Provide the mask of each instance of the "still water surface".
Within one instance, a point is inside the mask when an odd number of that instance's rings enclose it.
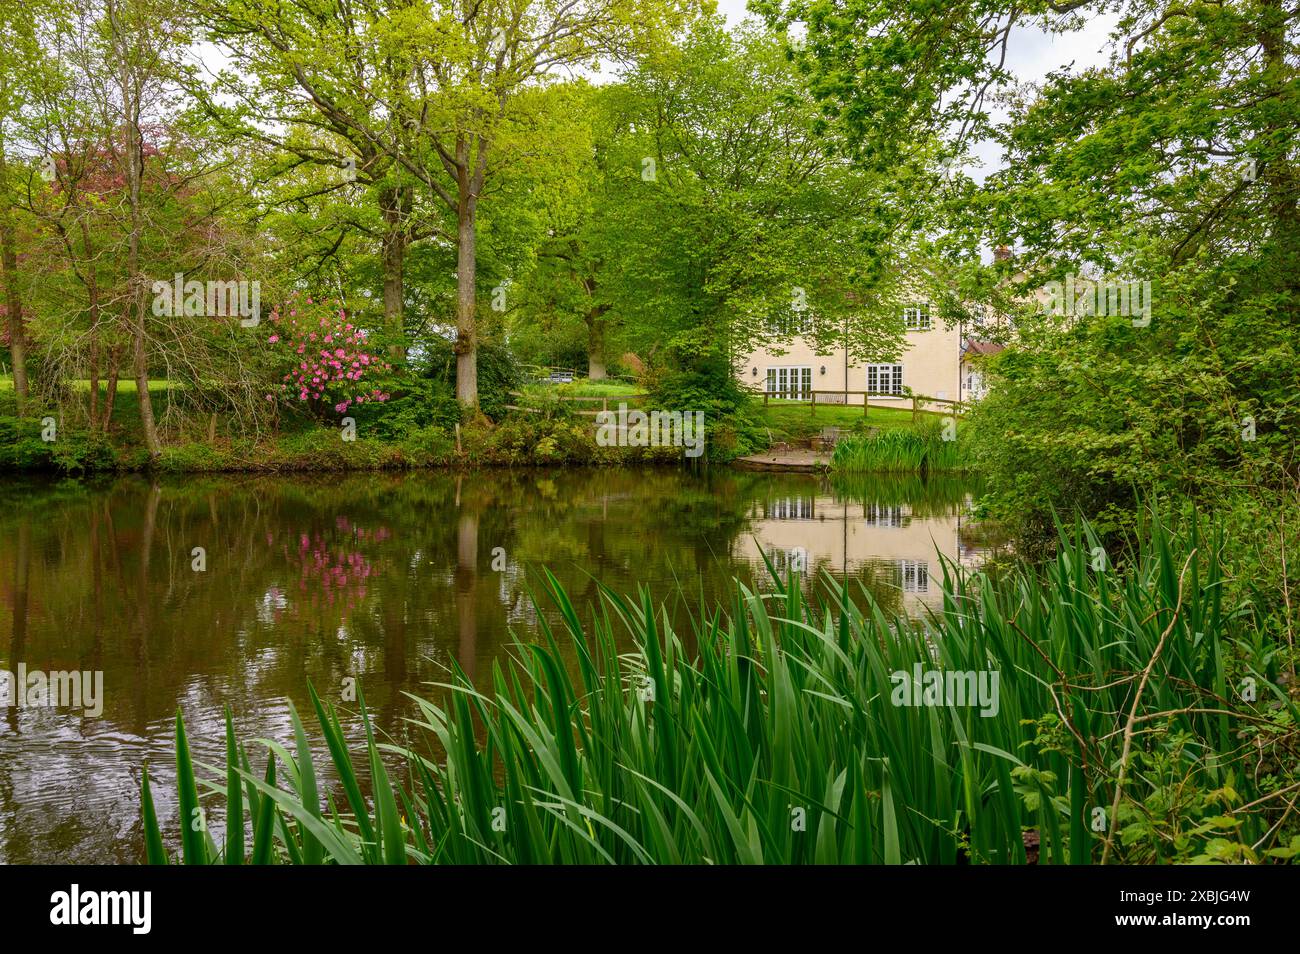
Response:
[[[689,607],[729,599],[734,579],[767,587],[763,551],[781,568],[801,561],[809,572],[860,579],[884,605],[916,615],[937,603],[942,557],[967,563],[979,557],[981,543],[966,514],[970,488],[959,482],[901,478],[844,483],[813,476],[660,469],[327,475],[282,477],[196,476],[156,482],[138,476],[105,482],[6,480],[0,483],[0,669],[103,671],[103,713],[95,719],[67,709],[18,708],[0,699],[0,863],[142,861],[139,814],[140,766],[149,761],[165,827],[174,830],[172,722],[178,706],[185,715],[196,760],[224,762],[223,710],[230,705],[241,737],[292,740],[286,699],[308,714],[307,681],[337,699],[346,679],[358,680],[380,729],[399,737],[414,709],[404,691],[435,697],[454,662],[482,685],[516,636],[532,637],[539,618],[531,594],[549,614],[539,569],[549,566],[581,610],[599,600],[597,581],[625,594],[645,585],[683,627]]]

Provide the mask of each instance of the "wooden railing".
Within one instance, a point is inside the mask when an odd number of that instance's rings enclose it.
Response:
[[[816,416],[817,395],[842,395],[845,399],[842,404],[835,402],[833,406],[849,406],[848,396],[863,396],[863,417],[868,415],[871,397],[887,399],[892,403],[898,401],[911,401],[913,422],[917,421],[921,413],[942,413],[928,409],[925,405],[935,404],[947,406],[951,414],[960,415],[965,412],[966,402],[909,393],[903,394],[840,389],[789,389],[762,392],[764,405],[768,405],[771,398],[808,402],[811,416]],[[832,402],[823,402],[824,407]],[[888,406],[881,403],[878,407]]]
[[[828,402],[823,402],[823,406],[848,406],[848,396],[863,396],[863,417],[868,415],[871,398],[889,399],[891,405],[898,401],[910,401],[913,421],[917,421],[922,413],[944,413],[931,410],[924,405],[936,404],[946,406],[952,414],[959,416],[965,411],[966,402],[909,393],[903,394],[857,390],[799,389],[789,389],[782,391],[762,391],[763,403],[768,406],[770,398],[808,402],[811,416],[816,416],[817,395],[844,395],[845,403],[832,405]],[[575,414],[594,417],[609,410],[610,402],[628,404],[647,399],[649,394],[636,394],[595,396],[556,395],[548,399],[568,403],[601,404],[600,410],[574,410]],[[541,414],[541,409],[510,404],[505,406],[507,410]],[[525,394],[512,390],[508,395],[515,399],[524,399]]]
[[[555,383],[550,380],[553,376],[567,376],[574,382],[590,380],[588,372],[573,368],[554,366],[530,364],[520,364],[520,369],[525,377],[530,381],[537,383]],[[605,378],[598,380],[626,382],[631,383],[633,379],[629,374],[607,374]]]
[[[630,403],[648,398],[649,394],[627,394],[625,395],[588,396],[557,395],[548,399],[568,403],[601,403],[601,410],[585,410],[575,409],[573,413],[584,416],[590,416],[594,417],[609,410],[609,401],[615,402],[616,407],[619,402]],[[505,406],[507,410],[531,413],[541,413],[541,409],[525,407],[511,404]],[[520,392],[513,391],[507,392],[511,398],[522,399],[526,396]]]

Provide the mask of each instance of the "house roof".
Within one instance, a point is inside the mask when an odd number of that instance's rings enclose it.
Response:
[[[968,353],[980,355],[986,355],[995,354],[1005,349],[1005,345],[996,342],[971,339],[967,338],[963,343],[963,350]]]

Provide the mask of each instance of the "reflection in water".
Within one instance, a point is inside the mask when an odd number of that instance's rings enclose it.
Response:
[[[307,681],[339,705],[345,680],[356,679],[382,731],[400,737],[412,708],[404,692],[433,695],[455,665],[483,686],[515,633],[529,638],[539,622],[530,595],[544,591],[540,567],[552,569],[581,611],[597,602],[600,582],[624,593],[646,584],[673,619],[728,592],[732,578],[767,586],[764,551],[776,567],[853,576],[886,607],[916,613],[939,603],[940,557],[966,563],[977,556],[962,527],[967,485],[906,479],[840,484],[818,477],[747,472],[601,471],[378,474],[286,478],[218,476],[153,483],[137,476],[108,483],[5,481],[0,489],[0,669],[104,670],[104,712],[97,720],[67,710],[6,708],[0,723],[0,861],[140,861],[139,767],[149,762],[163,814],[171,817],[172,720],[178,706],[186,716],[196,760],[223,762],[223,709],[231,706],[242,738],[292,739],[286,699],[308,712]],[[206,569],[194,570],[195,547],[205,550]]]

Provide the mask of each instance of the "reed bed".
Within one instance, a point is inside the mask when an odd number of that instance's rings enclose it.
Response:
[[[831,471],[843,473],[868,473],[917,474],[960,471],[964,469],[964,451],[958,439],[944,439],[942,425],[936,421],[914,426],[884,430],[872,435],[853,435],[837,443],[831,459]]]
[[[180,812],[179,844],[165,842],[145,771],[142,799],[148,861],[155,863],[888,863],[1065,863],[1283,859],[1290,850],[1279,778],[1260,775],[1260,763],[1296,766],[1298,715],[1265,648],[1250,649],[1256,623],[1249,608],[1224,606],[1225,582],[1215,546],[1193,526],[1178,532],[1156,523],[1124,569],[1099,564],[1088,528],[1065,529],[1054,561],[992,577],[947,566],[941,607],[922,623],[887,615],[865,591],[828,582],[830,595],[810,604],[797,577],[776,580],[768,594],[737,585],[730,605],[701,608],[688,639],[672,630],[645,591],[631,599],[605,590],[602,604],[582,615],[549,575],[547,596],[561,622],[492,670],[490,691],[479,691],[458,673],[444,705],[412,697],[413,731],[432,744],[401,747],[377,740],[364,705],[346,716],[311,693],[325,760],[294,713],[295,748],[267,741],[259,768],[227,719],[227,765],[194,767],[180,714],[175,728]],[[895,674],[916,668],[999,673],[997,714],[969,705],[898,705]],[[351,753],[344,742],[344,718],[361,720],[367,745]],[[206,830],[200,805],[233,819],[217,837]],[[1249,676],[1260,688],[1255,701],[1244,701],[1232,684]],[[630,633],[637,649],[620,655],[616,634]],[[318,780],[326,764],[338,781],[325,792]]]

